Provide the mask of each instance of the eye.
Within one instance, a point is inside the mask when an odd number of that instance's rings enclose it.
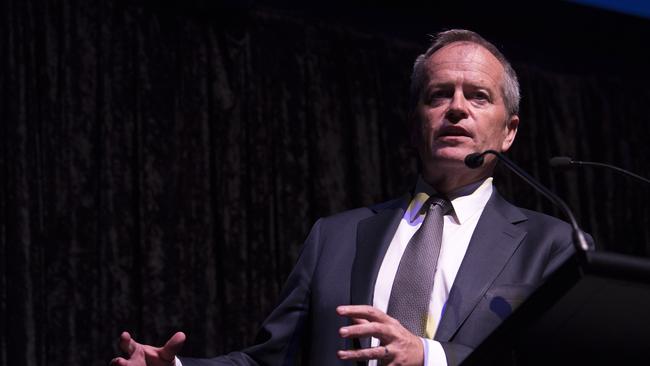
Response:
[[[481,90],[477,90],[470,93],[467,97],[470,100],[480,105],[489,103],[491,101],[490,96],[487,92]]]
[[[453,91],[449,91],[444,89],[439,89],[437,90],[432,90],[428,95],[426,100],[428,105],[436,105],[442,102],[443,100],[451,98],[453,95]]]
[[[481,91],[477,91],[473,93],[471,97],[473,99],[480,100],[484,100],[488,101],[489,99],[489,95],[485,92]]]

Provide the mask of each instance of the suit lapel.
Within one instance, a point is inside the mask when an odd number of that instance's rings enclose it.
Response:
[[[462,262],[448,298],[442,318],[434,339],[441,341],[449,341],[476,306],[513,254],[527,233],[513,224],[527,219],[519,209],[505,201],[495,190],[488,202],[478,222],[471,239],[465,256]]]
[[[376,214],[359,222],[357,229],[356,253],[352,269],[350,293],[351,304],[361,304],[372,305],[374,292],[374,288],[380,266],[389,245],[396,231],[400,221],[410,200],[410,195],[406,195],[400,199],[392,201],[385,205],[372,208]],[[369,339],[362,339],[361,346],[365,348],[370,346]]]

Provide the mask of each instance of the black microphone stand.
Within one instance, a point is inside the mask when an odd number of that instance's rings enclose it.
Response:
[[[511,170],[563,211],[569,219],[571,225],[574,244],[578,252],[584,252],[594,250],[593,246],[588,243],[582,231],[579,227],[576,219],[569,207],[562,199],[540,183],[519,167],[502,153],[494,150],[487,150],[481,153],[475,153],[467,155],[465,159],[465,164],[471,168],[476,168],[483,164],[484,155],[489,154],[493,154]]]
[[[589,166],[602,167],[614,170],[625,175],[635,178],[645,183],[650,184],[650,180],[641,176],[621,168],[608,164],[596,162],[580,161],[575,161],[568,157],[552,157],[549,161],[551,167],[556,168],[569,168],[575,166]]]

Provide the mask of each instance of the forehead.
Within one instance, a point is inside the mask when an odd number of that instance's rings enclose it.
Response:
[[[500,86],[504,76],[504,70],[503,66],[497,58],[483,46],[474,43],[466,42],[455,42],[445,46],[432,54],[426,61],[426,72],[430,82],[443,82],[450,78],[461,78],[466,79],[483,84],[492,84],[495,86]]]

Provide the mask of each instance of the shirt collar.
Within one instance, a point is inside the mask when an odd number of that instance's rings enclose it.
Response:
[[[493,191],[492,177],[489,177],[484,180],[467,185],[456,190],[448,195],[454,209],[453,215],[458,224],[462,224],[477,213],[481,212],[489,199]],[[421,176],[419,176],[416,185],[413,197],[405,214],[405,217],[410,224],[420,216],[422,207],[431,195],[437,194],[435,189],[425,182]]]

